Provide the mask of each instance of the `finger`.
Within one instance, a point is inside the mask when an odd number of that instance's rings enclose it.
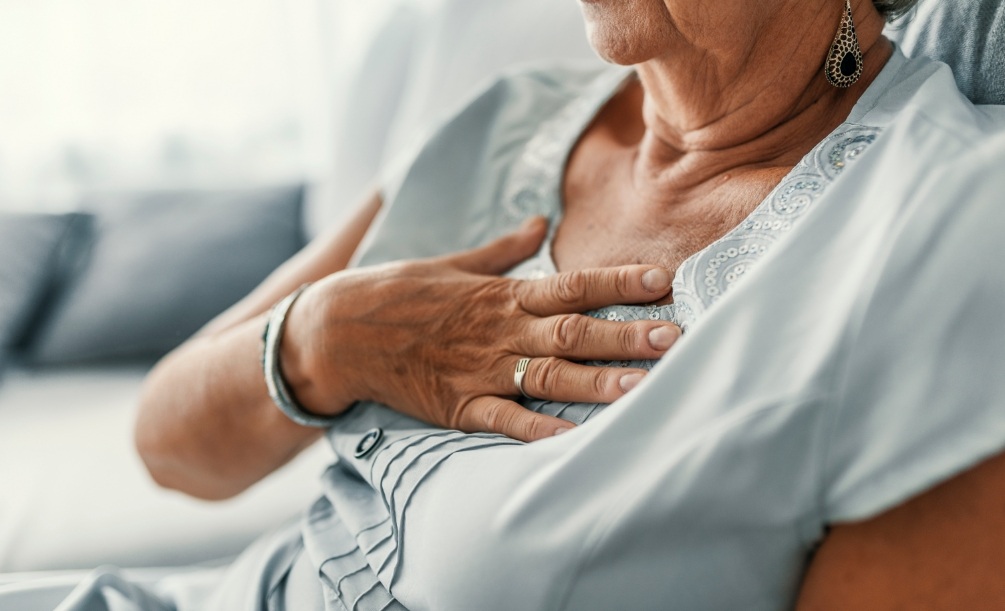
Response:
[[[528,396],[552,401],[590,403],[609,403],[613,402],[635,387],[646,374],[646,370],[616,367],[601,367],[578,364],[554,357],[531,359],[522,380],[522,390]]]
[[[536,216],[525,221],[518,230],[507,234],[481,247],[445,257],[445,261],[461,270],[479,274],[500,275],[535,254],[539,249],[547,231],[547,218]]]
[[[614,304],[648,303],[663,298],[670,292],[672,280],[670,273],[664,268],[654,266],[632,265],[628,266],[582,270],[558,274],[545,279],[521,283],[517,293],[524,309],[540,316],[584,311]]]
[[[514,338],[515,352],[530,356],[555,356],[579,360],[613,360],[658,359],[681,337],[681,329],[673,323],[647,320],[630,322],[620,322],[597,319],[579,314],[563,314],[533,320],[528,331]]]
[[[561,419],[537,413],[527,409],[512,401],[500,397],[484,396],[473,399],[467,404],[461,414],[460,429],[466,432],[486,432],[499,433],[521,441],[530,442],[560,434],[574,427],[572,423]]]

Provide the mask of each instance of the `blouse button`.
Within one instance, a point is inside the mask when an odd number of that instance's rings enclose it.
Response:
[[[381,428],[373,428],[366,433],[357,445],[354,455],[357,458],[363,458],[378,446],[383,437],[383,432]]]

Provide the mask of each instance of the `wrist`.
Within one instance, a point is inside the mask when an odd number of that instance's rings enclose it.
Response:
[[[304,330],[308,327],[306,311],[310,309],[309,295],[303,294],[290,309],[287,315],[284,334],[279,346],[279,365],[281,374],[297,403],[312,413],[326,415],[323,402],[320,397],[320,391],[315,381],[318,377],[314,371],[313,363],[316,359],[310,358],[310,348],[309,333]]]
[[[308,350],[299,349],[304,344],[296,339],[298,326],[295,321],[298,317],[292,313],[309,285],[304,285],[275,305],[268,314],[263,337],[262,367],[270,397],[281,412],[299,425],[314,427],[326,427],[332,424],[334,416],[345,410],[344,406],[334,409],[332,401],[327,401],[315,381],[320,378],[313,374]],[[305,309],[301,303],[301,310]]]
[[[280,345],[281,371],[293,394],[305,409],[321,415],[337,415],[347,410],[359,398],[352,395],[347,382],[351,375],[345,369],[347,363],[340,363],[334,371],[333,355],[328,352],[333,323],[330,315],[332,287],[328,281],[320,281],[307,288],[291,307],[287,315],[285,334]]]

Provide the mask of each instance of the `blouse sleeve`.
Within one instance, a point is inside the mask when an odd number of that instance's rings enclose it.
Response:
[[[998,265],[1005,222],[1005,137],[996,137],[919,185],[910,208],[906,209],[886,255],[877,260],[873,286],[862,288],[865,301],[848,349],[848,359],[840,376],[838,398],[832,409],[829,443],[824,460],[823,518],[827,522],[855,521],[874,516],[1005,450],[1005,274]]]

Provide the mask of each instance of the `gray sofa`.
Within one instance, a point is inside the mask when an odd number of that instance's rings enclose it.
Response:
[[[6,215],[0,219],[0,376],[0,571],[63,569],[113,562],[127,566],[184,564],[226,557],[239,551],[249,540],[303,508],[316,491],[315,479],[330,458],[321,445],[241,498],[215,505],[158,489],[147,476],[131,445],[131,423],[141,380],[153,362],[247,292],[303,245],[301,185],[225,192],[187,191],[91,195],[81,202],[79,212],[57,215]]]

